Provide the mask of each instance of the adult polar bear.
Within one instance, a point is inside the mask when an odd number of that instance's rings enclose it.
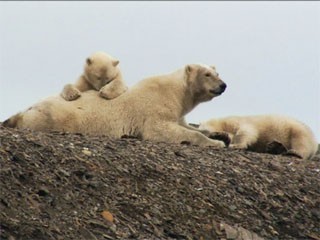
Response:
[[[123,94],[112,100],[106,101],[98,96],[96,91],[90,91],[83,93],[81,97],[75,101],[68,102],[64,100],[59,96],[50,97],[33,106],[24,112],[16,115],[5,121],[4,125],[9,127],[28,128],[41,131],[60,131],[77,132],[96,135],[105,135],[119,139],[122,135],[140,136],[144,139],[177,143],[187,141],[193,144],[204,146],[208,146],[225,147],[224,143],[220,141],[210,139],[200,132],[200,130],[194,129],[186,125],[184,120],[184,116],[200,103],[208,101],[224,92],[226,85],[220,78],[214,67],[210,67],[206,65],[195,64],[191,64],[170,74],[151,77],[143,80]]]
[[[222,118],[209,120],[200,124],[199,129],[215,132],[223,132],[228,134],[231,141],[230,147],[234,148],[247,149],[258,152],[267,152],[276,154],[279,153],[298,157],[304,159],[311,159],[316,153],[318,148],[318,144],[314,135],[310,128],[301,122],[290,117],[270,114],[268,115],[238,116],[233,116]]]

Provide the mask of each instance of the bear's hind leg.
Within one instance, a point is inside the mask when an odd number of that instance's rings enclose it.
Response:
[[[284,154],[286,155],[293,156],[303,159],[306,159],[310,157],[312,151],[311,150],[311,142],[307,135],[302,131],[299,129],[293,129],[291,133],[290,143],[288,151]]]

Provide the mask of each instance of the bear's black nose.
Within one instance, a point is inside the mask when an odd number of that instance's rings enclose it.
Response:
[[[223,92],[227,87],[228,86],[224,83],[223,82],[220,86],[220,88]]]

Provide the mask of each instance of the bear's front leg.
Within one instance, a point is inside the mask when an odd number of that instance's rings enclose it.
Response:
[[[155,141],[163,141],[177,143],[189,143],[194,145],[205,146],[212,146],[220,148],[224,148],[225,146],[224,142],[210,139],[200,132],[185,128],[185,127],[177,123],[172,122],[160,121],[154,121],[150,120],[150,122],[146,122],[144,132],[142,138]]]
[[[225,146],[228,147],[231,141],[231,139],[228,133],[226,132],[211,132],[207,130],[201,129],[199,129],[199,125],[190,123],[191,124],[187,124],[184,118],[181,118],[179,122],[179,124],[187,128],[188,129],[196,131],[201,133],[207,137],[214,140],[218,140],[224,142]]]
[[[64,86],[63,90],[60,95],[61,95],[61,97],[65,99],[67,101],[71,101],[75,100],[81,96],[81,92],[71,84],[68,84]]]
[[[286,152],[282,154],[285,156],[290,156],[302,159],[304,158],[300,155],[302,154],[299,154],[296,150],[292,149],[291,149]]]
[[[100,97],[110,100],[109,99],[115,98],[112,93],[112,91],[108,85],[106,85],[100,89],[99,94]]]
[[[258,138],[258,132],[256,128],[249,124],[242,124],[235,134],[230,145],[229,144],[229,148],[240,149],[246,149],[250,146],[257,142]]]
[[[231,144],[230,143],[229,148],[238,149],[246,149],[249,147],[245,144]]]
[[[119,96],[125,92],[126,90],[127,92],[127,86],[126,86],[121,82],[117,80],[113,80],[113,81],[106,85],[101,88],[99,92],[100,97],[110,100],[111,99],[113,99]]]
[[[209,134],[207,135],[205,135],[211,139],[222,141],[225,143],[226,147],[228,147],[230,145],[231,139],[228,133],[224,132],[209,132]]]

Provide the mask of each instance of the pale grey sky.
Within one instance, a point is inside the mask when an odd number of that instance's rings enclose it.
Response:
[[[85,58],[95,51],[104,51],[118,58],[126,82],[131,86],[146,77],[171,72],[189,63],[215,64],[221,77],[229,86],[225,93],[209,102],[201,104],[187,116],[187,121],[196,123],[212,118],[233,115],[247,115],[276,113],[294,117],[310,126],[320,142],[320,2],[153,2],[38,2],[0,2],[0,122],[48,96],[58,94],[66,83],[74,82],[81,73]]]

